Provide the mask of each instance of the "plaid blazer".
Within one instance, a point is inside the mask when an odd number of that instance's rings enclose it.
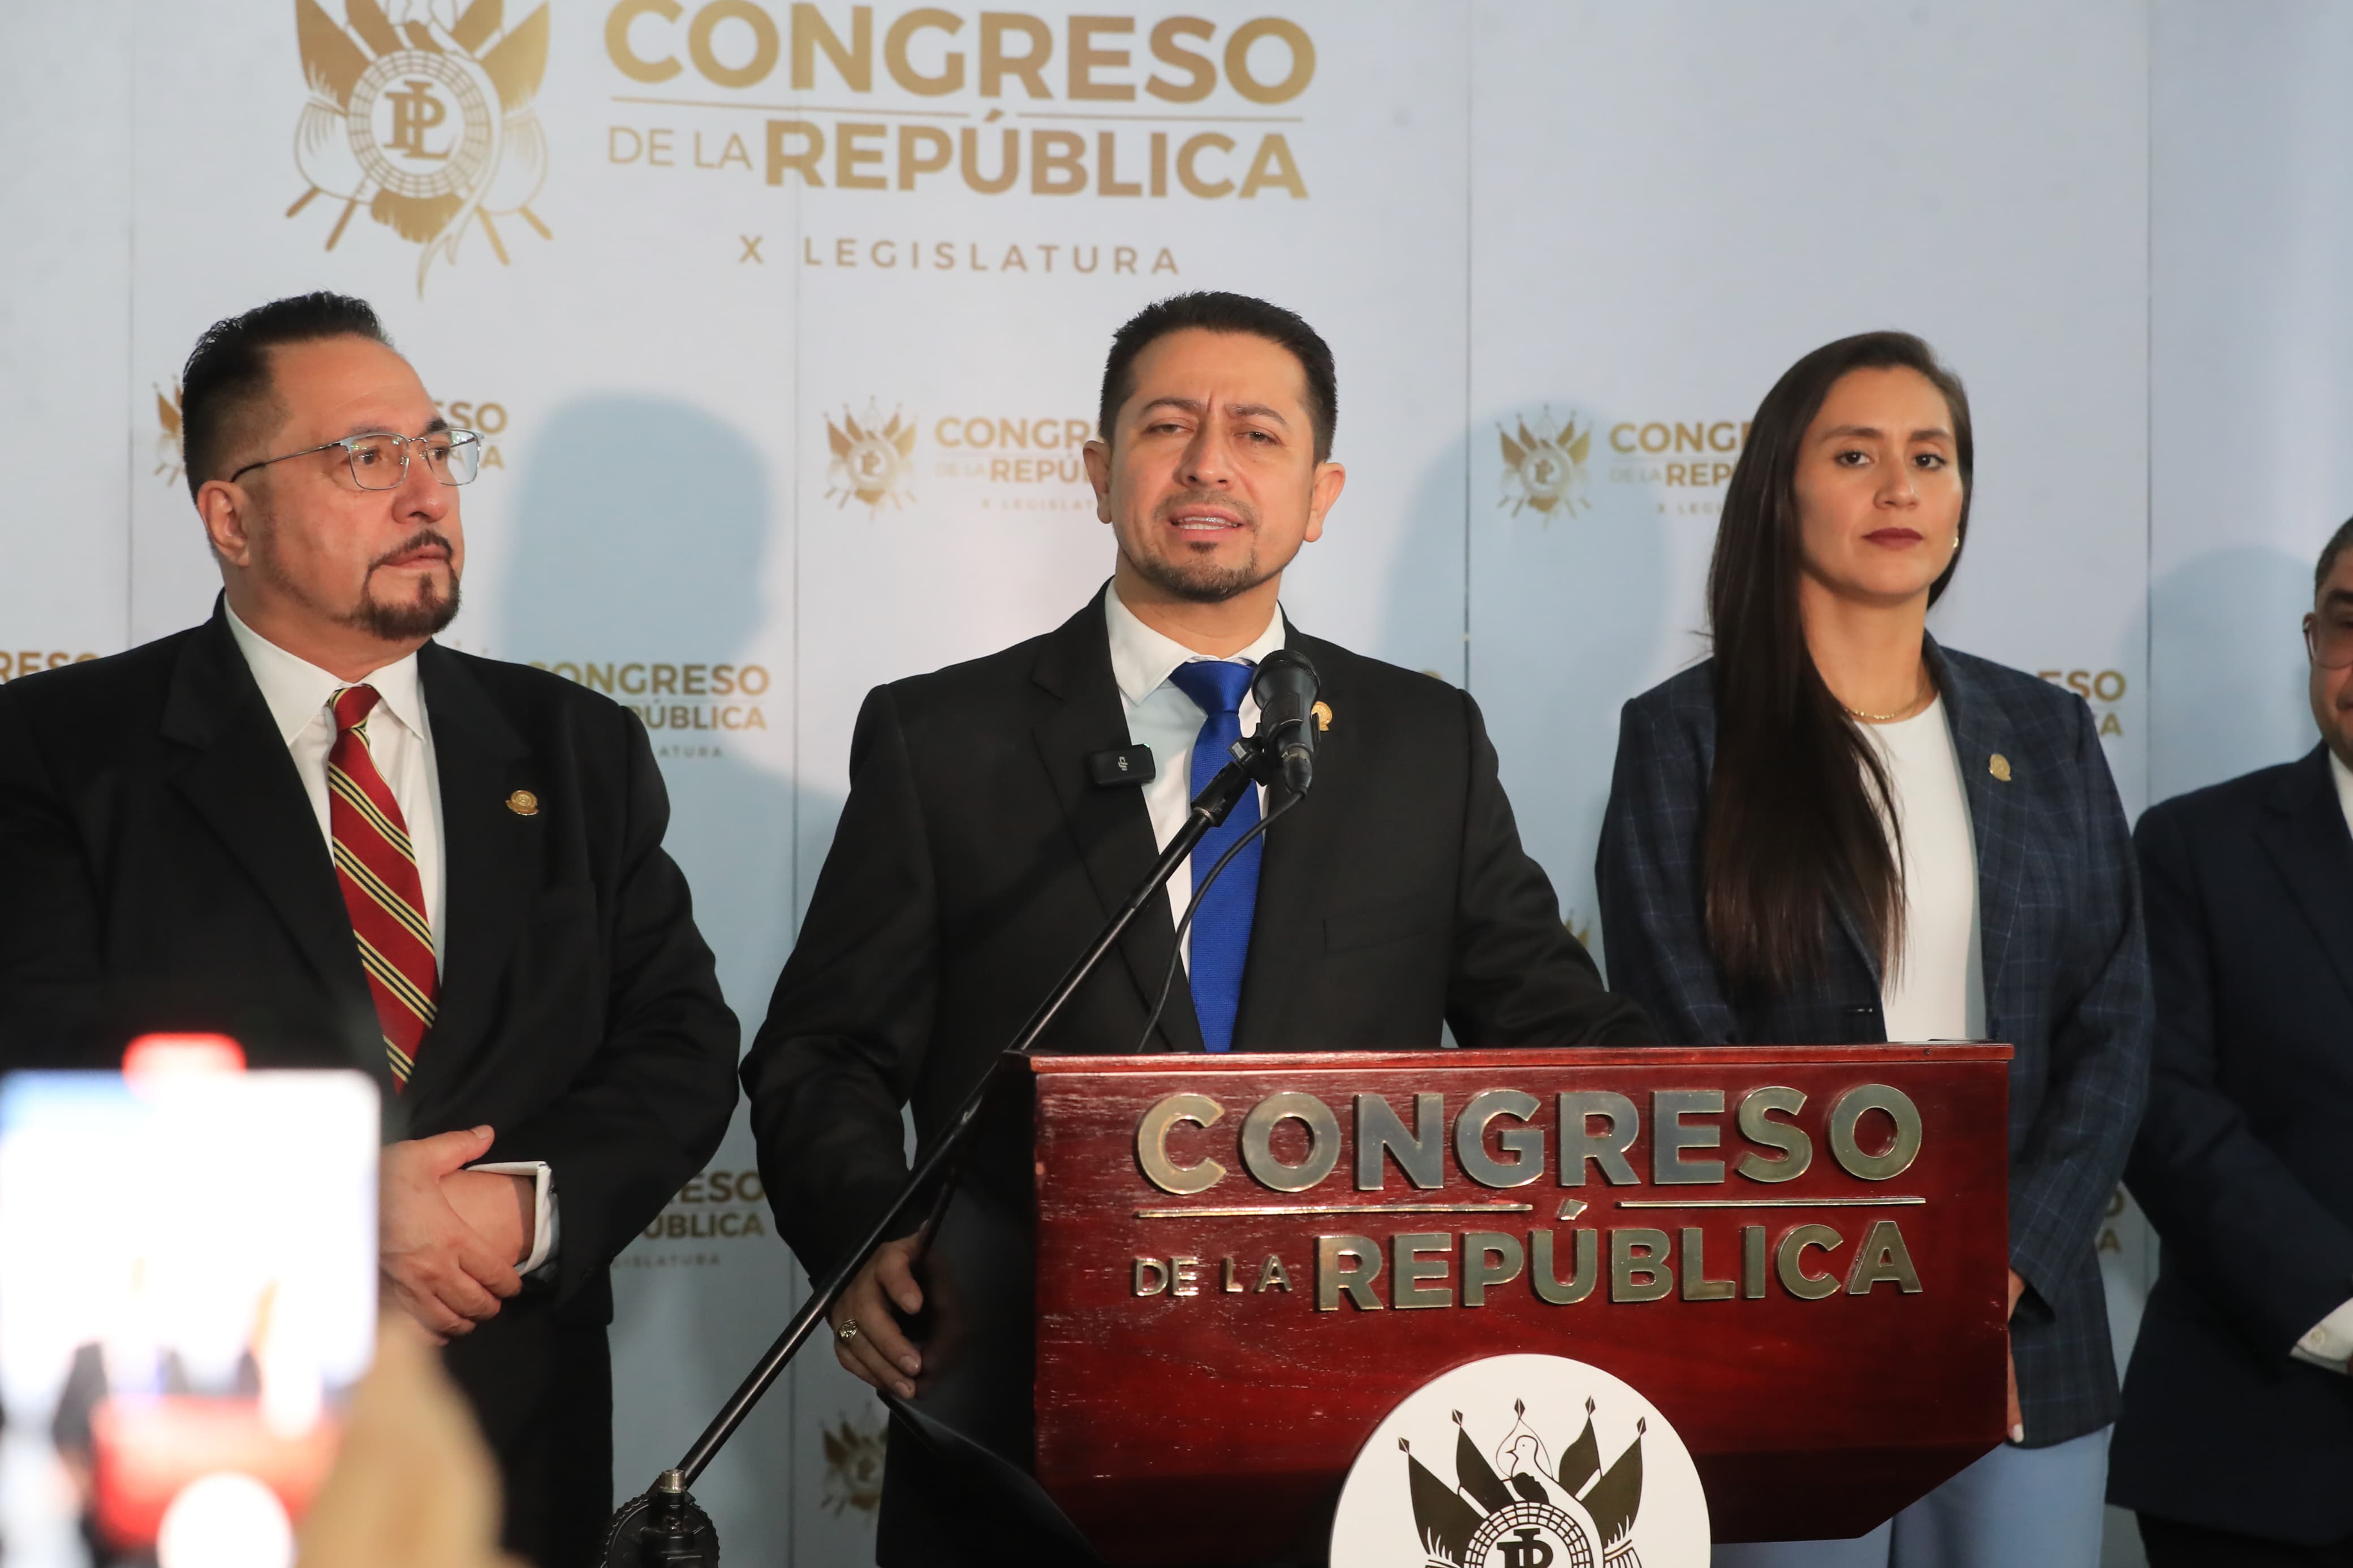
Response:
[[[1989,1033],[2016,1049],[2010,1075],[2010,1260],[2028,1284],[2011,1324],[2027,1444],[2042,1447],[2093,1432],[2115,1419],[2118,1386],[2094,1246],[2104,1209],[2117,1184],[2146,1100],[2153,1019],[2151,984],[2132,842],[2088,706],[2077,696],[2023,672],[1939,647],[1930,639],[1926,657],[1944,700],[1965,784],[1976,848]],[[1704,934],[1703,820],[1716,742],[1712,661],[1685,671],[1626,704],[1596,868],[1609,984],[1646,1009],[1667,1042],[1862,1044],[1885,1040],[1877,957],[1844,913],[1831,939],[1826,977],[1770,999],[1732,996]]]

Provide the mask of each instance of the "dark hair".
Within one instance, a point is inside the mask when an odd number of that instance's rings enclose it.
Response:
[[[322,291],[278,300],[215,323],[200,336],[181,374],[183,462],[192,498],[208,479],[220,478],[232,447],[259,423],[282,416],[274,400],[268,350],[282,345],[349,335],[391,346],[374,308],[358,298]]]
[[[2353,546],[2353,519],[2349,519],[2335,531],[2320,554],[2315,572],[2315,593],[2316,596],[2333,569],[2338,556],[2349,546]]]
[[[1810,655],[1799,609],[1801,528],[1794,485],[1806,434],[1833,385],[1851,371],[1908,368],[1931,381],[1947,404],[1963,494],[1956,552],[1928,592],[1932,605],[1949,584],[1967,534],[1974,444],[1965,389],[1924,341],[1907,332],[1879,331],[1841,339],[1805,355],[1778,380],[1760,404],[1725,493],[1708,581],[1717,742],[1708,795],[1703,858],[1705,928],[1721,972],[1738,993],[1777,994],[1823,972],[1829,928],[1841,908],[1890,963],[1901,949],[1903,913],[1900,838],[1893,848],[1879,813],[1894,822],[1890,782],[1873,748],[1824,682]]]
[[[1098,426],[1103,440],[1111,441],[1117,413],[1134,393],[1133,366],[1141,352],[1159,338],[1187,328],[1258,336],[1285,348],[1298,360],[1305,378],[1316,462],[1329,458],[1336,424],[1336,378],[1333,353],[1324,339],[1297,313],[1259,299],[1225,291],[1195,291],[1172,296],[1147,306],[1117,330],[1103,370]]]

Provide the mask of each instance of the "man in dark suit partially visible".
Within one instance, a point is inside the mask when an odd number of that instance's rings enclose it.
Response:
[[[1303,544],[1318,538],[1345,479],[1330,454],[1336,394],[1330,350],[1296,314],[1240,295],[1195,293],[1154,304],[1119,331],[1110,353],[1087,470],[1117,546],[1113,582],[1059,629],[990,657],[875,689],[851,742],[851,790],[801,933],[744,1068],[764,1174],[782,1231],[814,1276],[841,1262],[903,1178],[902,1105],[926,1145],[1071,962],[1144,879],[1232,740],[1256,727],[1251,665],[1279,647],[1307,655],[1329,710],[1313,790],[1235,859],[1194,915],[1180,979],[1148,1040],[1145,1022],[1176,949],[1176,916],[1215,857],[1284,798],[1249,795],[1071,1002],[1040,1044],[1045,1051],[1193,1052],[1435,1047],[1446,1025],[1464,1047],[1649,1042],[1640,1010],[1610,995],[1562,922],[1551,885],[1522,849],[1477,707],[1463,691],[1298,633],[1279,611],[1281,576]],[[997,1394],[956,1411],[964,1431],[1026,1468],[1029,1462],[1027,1122],[1007,1114],[989,1122],[954,1213],[995,1242],[996,1316],[962,1359],[997,1370]],[[861,1271],[834,1315],[837,1356],[868,1383],[932,1400],[938,1352],[901,1322],[926,1301],[901,1239]],[[934,1460],[894,1422],[877,1552],[886,1564],[994,1562]],[[957,1275],[954,1295],[967,1301],[990,1293]]]
[[[2312,708],[2323,742],[2305,757],[2166,802],[2146,812],[2137,830],[2158,1006],[2151,1098],[2126,1179],[2162,1238],[2161,1261],[2128,1370],[2110,1458],[2110,1501],[2137,1510],[2151,1565],[2353,1564],[2353,1384],[2347,1372],[2353,1343],[2353,521],[2331,538],[2316,566],[2315,607],[2306,618]]]
[[[668,802],[642,727],[622,707],[543,672],[452,652],[430,640],[456,614],[465,552],[456,488],[474,478],[480,437],[449,427],[364,301],[323,293],[278,301],[214,326],[184,373],[185,466],[225,590],[207,623],[122,654],[0,686],[0,1047],[7,1061],[111,1066],[134,1033],[215,1029],[240,1039],[256,1064],[349,1064],[375,1076],[387,1102],[379,1236],[385,1294],[438,1337],[504,1472],[508,1544],[544,1568],[574,1568],[593,1559],[611,1502],[608,1263],[717,1147],[733,1109],[737,1037],[679,870],[661,849]]]

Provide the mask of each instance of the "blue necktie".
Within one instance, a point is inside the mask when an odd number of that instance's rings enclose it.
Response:
[[[1193,851],[1191,868],[1194,893],[1199,900],[1190,930],[1189,986],[1207,1049],[1214,1053],[1230,1050],[1251,931],[1263,840],[1253,840],[1234,860],[1203,898],[1199,890],[1210,869],[1229,847],[1261,820],[1258,790],[1248,788],[1222,826],[1209,833]],[[1240,705],[1254,677],[1253,666],[1241,662],[1199,661],[1178,666],[1168,678],[1207,714],[1191,752],[1189,785],[1196,795],[1229,761],[1228,751],[1240,737]]]

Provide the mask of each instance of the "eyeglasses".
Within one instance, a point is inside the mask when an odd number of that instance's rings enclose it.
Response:
[[[2353,665],[2353,621],[2337,615],[2323,616],[2308,613],[2304,619],[2304,634],[2309,659],[2314,666],[2328,668],[2342,668]]]
[[[412,451],[421,453],[432,476],[443,485],[465,485],[477,478],[480,462],[482,437],[473,430],[449,429],[410,438],[385,433],[355,436],[248,464],[228,477],[232,482],[254,468],[337,447],[343,449],[355,484],[364,489],[386,490],[398,488],[406,479]]]

